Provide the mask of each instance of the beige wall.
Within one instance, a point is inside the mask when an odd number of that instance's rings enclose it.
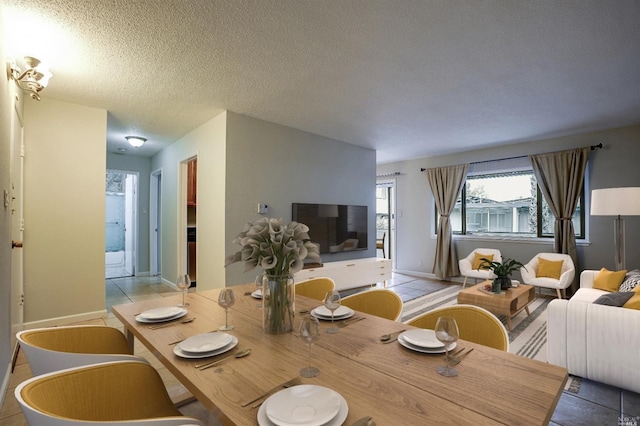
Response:
[[[33,326],[60,318],[66,321],[75,321],[85,316],[105,311],[104,251],[105,247],[105,181],[106,159],[106,111],[42,98],[40,102],[25,102],[25,123],[24,138],[26,150],[25,163],[25,223],[24,246],[25,276],[25,322]]]
[[[10,307],[11,277],[11,250],[10,246],[11,236],[11,212],[2,202],[0,209],[0,385],[0,403],[3,399],[4,391],[10,372],[11,353],[12,349],[11,340],[11,311]],[[11,119],[12,99],[9,84],[14,84],[5,78],[0,78],[0,195],[10,189],[9,168],[10,163]],[[0,30],[0,58],[5,58],[4,45],[2,38],[2,34]],[[3,5],[0,1],[0,22],[2,22]]]
[[[153,157],[151,167],[152,172],[160,169],[162,173],[161,229],[162,263],[162,279],[175,285],[179,263],[185,264],[185,260],[178,255],[181,241],[184,241],[186,229],[182,229],[179,225],[180,208],[186,205],[186,192],[180,202],[178,198],[180,178],[180,163],[197,156],[198,160],[197,181],[197,284],[199,290],[224,287],[224,244],[225,181],[226,165],[225,160],[226,112],[208,121]]]

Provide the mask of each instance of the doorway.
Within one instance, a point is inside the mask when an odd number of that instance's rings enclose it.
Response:
[[[156,276],[161,275],[162,269],[161,254],[161,218],[162,170],[156,170],[151,173],[150,186],[150,276]]]
[[[136,272],[136,256],[137,214],[136,210],[137,202],[137,190],[138,178],[137,173],[113,170],[107,170],[106,177],[106,216],[105,231],[105,275],[107,279],[133,276]]]
[[[376,255],[392,260],[392,265],[395,265],[395,180],[382,180],[377,182],[376,187]]]

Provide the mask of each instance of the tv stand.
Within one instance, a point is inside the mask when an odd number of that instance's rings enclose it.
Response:
[[[392,271],[391,260],[376,257],[324,263],[322,267],[304,269],[295,274],[295,281],[298,282],[314,278],[323,277],[328,277],[334,280],[336,290],[343,290],[376,284],[380,282],[384,282],[386,288],[386,280],[392,278]]]

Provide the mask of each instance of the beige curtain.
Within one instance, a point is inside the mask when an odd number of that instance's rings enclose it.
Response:
[[[585,171],[590,149],[588,147],[571,150],[530,156],[537,181],[543,195],[555,217],[554,234],[554,249],[556,253],[562,253],[570,255],[578,272],[577,254],[574,229],[572,219],[583,184]],[[577,290],[579,274],[577,273],[571,288],[571,294]]]
[[[439,168],[427,169],[427,178],[433,194],[437,210],[440,216],[438,222],[436,252],[434,261],[433,272],[437,277],[442,278],[450,277],[459,275],[458,261],[452,241],[452,231],[449,216],[453,210],[457,197],[461,190],[465,180],[469,165],[462,165]]]

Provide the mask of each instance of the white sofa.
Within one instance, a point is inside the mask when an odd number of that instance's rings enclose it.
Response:
[[[570,374],[640,393],[640,310],[596,304],[591,303],[607,292],[592,288],[595,276],[600,271],[584,270],[580,277],[580,289],[568,300],[557,299],[550,302],[547,311],[548,362],[567,368]]]

